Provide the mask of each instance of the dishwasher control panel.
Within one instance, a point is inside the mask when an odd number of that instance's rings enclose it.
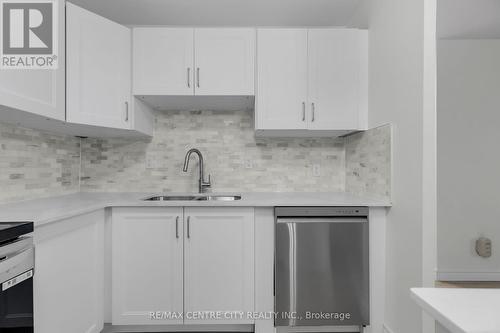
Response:
[[[368,207],[275,207],[275,216],[280,217],[329,217],[368,216]]]

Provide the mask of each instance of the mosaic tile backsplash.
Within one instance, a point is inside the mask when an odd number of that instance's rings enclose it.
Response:
[[[79,192],[80,150],[80,139],[76,138],[29,129],[7,124],[0,123],[0,202],[8,202]]]
[[[204,153],[207,175],[212,174],[213,191],[219,192],[260,191],[322,192],[333,191],[346,191],[383,197],[390,197],[391,130],[389,125],[352,135],[345,138],[254,138],[253,113],[247,111],[223,112],[214,111],[160,112],[156,116],[154,137],[150,139],[80,139],[0,123],[0,203],[66,194],[82,191],[109,191],[188,192],[197,191],[198,160],[193,155],[187,174],[181,171],[185,154],[189,148],[196,147]],[[320,175],[313,175],[313,165],[320,165]]]
[[[343,139],[324,138],[312,139],[297,139],[255,138],[252,112],[244,111],[222,112],[211,111],[163,112],[157,114],[154,136],[151,140],[87,139],[82,141],[82,191],[117,191],[190,192],[197,191],[198,167],[197,158],[193,156],[187,173],[181,172],[186,151],[194,147],[200,149],[205,159],[206,173],[212,176],[213,191],[219,192],[252,191],[343,191],[345,186],[345,155]],[[315,163],[320,166],[320,176],[313,176],[312,168]]]
[[[346,191],[361,195],[368,195],[390,199],[391,195],[391,125],[385,125],[349,136],[345,138],[346,166]]]

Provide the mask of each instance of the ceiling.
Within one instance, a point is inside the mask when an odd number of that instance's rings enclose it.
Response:
[[[73,3],[124,25],[160,25],[191,26],[342,26],[366,28],[368,19],[368,0],[71,0]]]
[[[500,38],[500,0],[438,0],[438,37],[442,39],[477,39]]]

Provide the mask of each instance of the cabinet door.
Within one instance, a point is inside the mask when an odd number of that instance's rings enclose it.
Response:
[[[143,208],[114,208],[112,214],[112,324],[117,325],[151,325],[182,324],[182,319],[163,317],[151,318],[150,312],[171,312],[179,313],[183,311],[183,249],[182,208],[170,207],[155,208],[151,207]]]
[[[65,119],[65,18],[64,1],[58,1],[59,8],[58,15],[59,22],[58,37],[58,69],[54,70],[0,70],[0,111],[3,106],[10,108],[17,109],[49,118],[64,121]]]
[[[202,28],[195,30],[195,82],[195,95],[254,95],[255,51],[255,29],[247,28]]]
[[[67,3],[67,121],[74,123],[125,129],[130,128],[130,117],[129,113],[131,93],[130,85],[131,79],[131,34],[130,29],[106,19],[72,4]]]
[[[194,60],[194,29],[190,28],[133,28],[133,95],[194,95],[194,70],[193,66]]]
[[[258,42],[257,49],[258,79],[257,89],[256,122],[257,129],[305,129],[307,125],[305,110],[307,102],[307,29],[259,29],[257,37]]]
[[[229,318],[224,314],[242,310],[243,314],[254,309],[254,217],[253,208],[235,208],[231,207],[211,208],[198,208],[185,207],[185,250],[184,254],[185,280],[185,288],[184,309],[186,313],[202,311],[223,311],[223,317],[219,319],[192,319],[186,318],[184,322],[188,324],[229,323],[246,324],[254,322],[244,315],[240,317]]]
[[[35,333],[75,332],[98,333],[102,331],[104,323],[103,317],[104,289],[104,210],[94,212],[35,228],[34,234],[36,258],[35,263],[34,286],[34,319]]]
[[[308,35],[309,47],[308,62],[309,101],[308,108],[308,119],[309,129],[316,130],[354,130],[359,128],[360,81],[361,48],[359,31],[352,29],[310,29]]]

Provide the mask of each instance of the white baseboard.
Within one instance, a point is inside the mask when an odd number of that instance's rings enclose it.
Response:
[[[276,333],[323,333],[321,332],[327,333],[331,333],[338,332],[343,333],[350,332],[360,332],[360,326],[303,326],[299,327],[276,327]]]
[[[250,333],[255,331],[254,325],[233,325],[229,324],[221,325],[117,325],[105,324],[102,333],[114,333],[149,332],[183,332],[187,333],[198,332],[241,332]]]
[[[437,280],[440,281],[463,281],[461,282],[468,281],[500,281],[500,272],[497,271],[485,272],[461,271],[437,271]]]

